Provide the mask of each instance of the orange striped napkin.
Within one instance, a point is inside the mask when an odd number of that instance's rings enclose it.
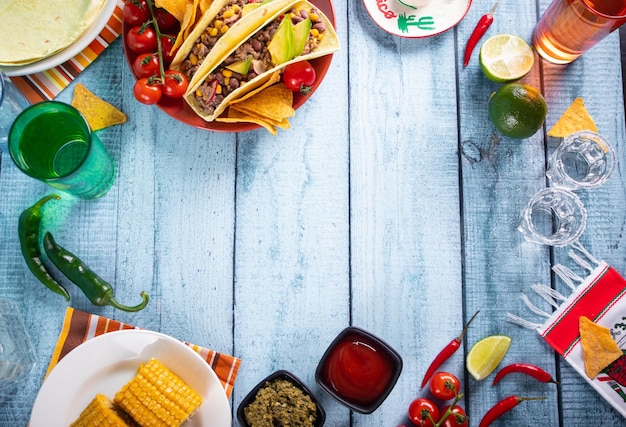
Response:
[[[123,0],[117,0],[117,5],[107,24],[100,33],[85,49],[75,56],[57,67],[41,72],[24,76],[10,77],[13,82],[32,104],[54,98],[66,87],[113,42],[122,32],[123,14],[122,16]]]
[[[93,314],[88,313],[68,307],[66,311],[63,327],[53,353],[46,375],[47,376],[61,359],[73,349],[90,339],[108,332],[126,329],[141,329],[134,326]],[[225,390],[227,397],[230,398],[241,361],[239,358],[224,354],[185,342],[184,343],[198,353],[211,367],[215,371]]]

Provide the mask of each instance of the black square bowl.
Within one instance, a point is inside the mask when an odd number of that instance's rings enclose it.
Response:
[[[353,410],[364,414],[368,414],[376,410],[387,397],[394,387],[401,373],[403,364],[401,356],[390,346],[379,338],[361,328],[350,326],[343,330],[331,343],[322,357],[317,367],[315,375],[316,381],[320,387],[338,401]]]
[[[303,382],[290,372],[285,370],[280,370],[273,373],[258,383],[241,402],[237,411],[237,418],[241,426],[246,427],[250,427],[245,418],[244,409],[246,407],[254,401],[257,393],[268,382],[278,379],[283,380],[287,380],[297,387],[302,390],[304,394],[309,396],[316,406],[316,420],[312,427],[321,427],[325,422],[325,412],[319,401],[316,398],[308,387]]]

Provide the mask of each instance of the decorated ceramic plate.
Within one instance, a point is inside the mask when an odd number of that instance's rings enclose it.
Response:
[[[229,123],[214,121],[208,122],[204,120],[194,112],[192,108],[181,98],[170,98],[163,96],[160,101],[156,104],[162,111],[179,121],[186,124],[197,128],[214,131],[229,132],[238,132],[259,129],[259,125],[252,123],[241,122],[237,123]],[[316,79],[308,95],[304,96],[298,93],[294,93],[293,104],[293,108],[296,110],[306,102],[318,88],[327,72],[330,66],[332,60],[333,54],[329,54],[308,61],[316,71]],[[320,9],[335,27],[336,23],[333,5],[331,0],[310,0],[311,3]],[[124,44],[124,53],[128,64],[132,73],[132,65],[135,59],[138,55],[127,48],[125,41]],[[129,25],[125,23],[123,32],[124,37],[130,29]]]
[[[113,13],[117,4],[117,0],[105,0],[105,3],[99,15],[92,26],[77,40],[71,45],[54,55],[42,59],[38,61],[20,66],[0,66],[0,70],[5,74],[9,76],[21,76],[41,72],[55,67],[74,57],[89,45],[95,39],[105,26]]]
[[[470,7],[472,0],[362,0],[369,14],[375,23],[384,30],[394,35],[409,38],[419,38],[430,37],[442,33],[455,26],[464,18]]]
[[[123,330],[100,335],[80,345],[61,360],[44,382],[35,401],[30,420],[29,427],[66,427],[74,421],[97,393],[102,393],[111,398],[126,383],[133,378],[141,364],[154,357],[159,360],[202,396],[203,402],[198,411],[186,422],[185,426],[221,427],[230,426],[232,417],[229,403],[223,388],[216,374],[210,367],[195,351],[176,339],[156,332],[140,330]]]

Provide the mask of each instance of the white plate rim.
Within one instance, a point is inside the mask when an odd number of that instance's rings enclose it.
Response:
[[[213,370],[201,356],[183,342],[161,333],[139,329],[130,329],[105,333],[93,338],[80,345],[66,355],[55,367],[43,383],[33,405],[29,427],[66,427],[76,418],[97,392],[103,392],[110,397],[134,375],[140,364],[155,356],[159,359],[190,385],[203,397],[203,403],[195,414],[184,424],[189,427],[196,426],[219,427],[232,426],[232,415],[230,405],[221,383]],[[171,366],[178,363],[176,370]],[[190,368],[181,370],[183,365]]]
[[[383,30],[391,34],[404,38],[426,38],[435,36],[445,32],[459,24],[462,19],[466,16],[472,4],[472,0],[453,0],[454,2],[464,6],[463,9],[459,8],[457,13],[449,16],[443,25],[434,29],[413,34],[402,32],[397,25],[391,25],[391,18],[386,18],[384,14],[392,14],[396,17],[403,13],[415,13],[418,19],[427,15],[428,12],[434,9],[441,10],[442,8],[438,2],[431,0],[431,4],[423,8],[421,13],[416,12],[412,9],[401,4],[396,0],[362,0],[363,3],[371,19]]]
[[[32,63],[19,66],[10,66],[0,65],[0,69],[6,76],[22,76],[41,72],[55,67],[74,57],[90,44],[100,33],[107,24],[117,5],[118,0],[105,0],[105,3],[97,19],[83,35],[68,47],[53,55]]]

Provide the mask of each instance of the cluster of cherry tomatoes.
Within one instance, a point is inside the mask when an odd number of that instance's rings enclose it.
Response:
[[[164,9],[154,7],[151,0],[125,0],[123,11],[123,17],[126,24],[132,28],[126,34],[125,39],[126,47],[137,55],[133,61],[132,68],[138,79],[134,86],[133,92],[136,99],[145,104],[155,104],[164,96],[175,98],[182,97],[188,88],[188,79],[180,72],[168,68],[173,59],[175,54],[172,50],[179,27],[179,21]]]
[[[415,426],[424,427],[468,427],[468,418],[464,409],[456,404],[461,400],[463,396],[459,391],[461,386],[458,377],[448,372],[437,372],[431,378],[429,384],[430,393],[435,398],[447,403],[442,409],[431,399],[424,397],[420,397],[412,401],[408,409],[408,415],[409,419]]]

